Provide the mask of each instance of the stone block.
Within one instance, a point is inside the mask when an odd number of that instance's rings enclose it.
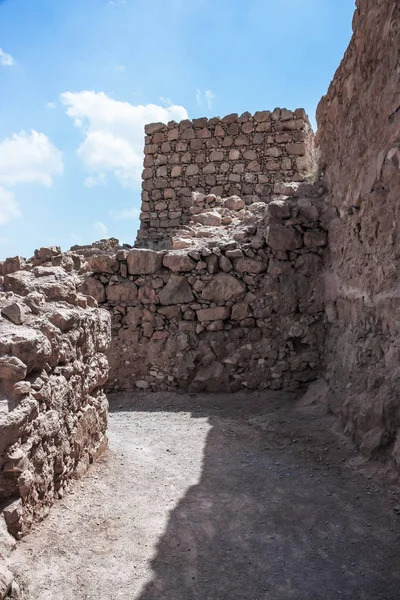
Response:
[[[225,153],[223,150],[214,150],[210,153],[210,157],[209,158],[211,162],[221,161],[224,159]]]
[[[234,305],[233,304],[232,310],[231,319],[237,321],[241,321],[247,318],[251,317],[251,312],[248,304],[244,302],[240,303],[238,303]]]
[[[214,174],[216,171],[216,166],[212,163],[208,163],[203,169],[203,174],[207,175],[210,174]]]
[[[327,236],[325,232],[320,230],[309,230],[304,233],[304,245],[309,248],[319,247],[323,247],[327,245]]]
[[[100,304],[106,300],[106,294],[104,286],[99,280],[95,278],[90,276],[85,279],[78,287],[78,291],[84,295],[89,296],[93,298]]]
[[[197,175],[199,172],[199,167],[196,165],[189,165],[186,169],[186,175],[187,177]]]
[[[305,154],[305,145],[302,143],[292,143],[286,145],[286,149],[289,155],[302,156],[306,155]]]
[[[0,357],[0,380],[9,380],[18,381],[24,379],[27,373],[27,365],[17,357],[5,355],[5,356]]]
[[[174,178],[180,177],[182,172],[182,168],[179,166],[173,166],[171,172],[171,177]]]
[[[187,277],[172,274],[167,283],[162,290],[158,294],[160,303],[163,305],[186,304],[194,301],[194,297]]]
[[[162,257],[159,253],[152,250],[140,249],[134,249],[129,252],[128,253],[127,257],[128,271],[130,275],[152,274],[157,272],[162,267]]]
[[[246,146],[250,145],[250,141],[248,136],[241,134],[243,135],[239,135],[235,140],[235,145],[238,146]]]
[[[148,135],[153,135],[154,133],[162,131],[167,129],[166,125],[160,122],[158,123],[147,124],[145,127],[145,133]]]
[[[229,159],[230,161],[235,160],[235,161],[239,159],[241,155],[240,150],[236,149],[231,149],[229,153]]]
[[[162,178],[167,177],[168,173],[167,170],[167,166],[163,165],[165,166],[158,167],[156,172],[156,176]]]
[[[95,273],[100,274],[105,274],[103,273],[112,274],[118,272],[119,267],[119,263],[114,255],[101,254],[97,254],[89,257],[87,262],[89,269]]]
[[[17,325],[21,325],[26,319],[26,315],[29,309],[25,305],[25,307],[20,303],[14,302],[9,304],[2,308],[1,313],[2,316],[5,317],[13,323]]]
[[[271,219],[277,220],[289,218],[291,217],[291,210],[289,202],[285,200],[281,199],[277,199],[270,202],[268,205],[267,209]]]
[[[167,268],[174,272],[188,272],[193,271],[196,265],[195,261],[188,256],[184,254],[176,253],[170,253],[165,255],[163,259],[163,265]]]
[[[272,249],[281,251],[288,250],[292,250],[300,248],[303,246],[303,242],[301,233],[291,226],[287,226],[277,223],[272,223],[268,226],[266,240],[267,243]]]
[[[130,281],[125,282],[116,284],[108,286],[106,292],[107,300],[114,303],[121,304],[128,304],[133,303],[136,301],[138,293],[137,287],[134,282]]]
[[[254,120],[258,123],[269,121],[271,118],[271,112],[267,110],[263,111],[257,111],[254,115]]]
[[[226,307],[217,307],[213,308],[202,309],[197,311],[197,317],[200,322],[208,321],[227,320],[230,316],[230,308]]]
[[[196,118],[198,119],[193,119],[192,123],[194,128],[202,128],[207,127],[208,122],[208,118]]]
[[[258,274],[266,271],[268,265],[265,262],[256,260],[251,258],[244,257],[235,260],[234,263],[235,270],[240,273]]]
[[[220,273],[213,277],[213,278],[202,291],[201,296],[204,300],[208,300],[218,302],[226,302],[237,297],[245,293],[246,289],[245,284],[230,274]]]
[[[224,206],[230,210],[233,211],[238,211],[244,208],[245,205],[243,200],[237,196],[234,195],[224,200]]]

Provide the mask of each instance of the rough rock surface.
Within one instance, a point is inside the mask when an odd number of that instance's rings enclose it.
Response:
[[[154,390],[178,389],[198,391],[227,391],[245,388],[296,389],[317,378],[321,374],[324,336],[322,260],[327,242],[324,220],[325,204],[312,187],[292,187],[293,196],[281,196],[268,204],[256,203],[249,207],[237,196],[226,199],[194,192],[192,206],[198,208],[200,195],[203,208],[196,211],[196,216],[213,213],[222,217],[219,222],[212,220],[210,225],[191,221],[175,235],[172,243],[182,249],[158,251],[147,249],[117,249],[112,255],[108,250],[96,256],[96,271],[90,263],[80,288],[81,291],[95,290],[97,298],[112,314],[112,344],[109,352],[110,370],[109,390],[149,389]],[[112,274],[108,266],[116,261],[119,266]],[[306,191],[316,193],[314,198],[304,197]]]
[[[333,213],[329,226],[330,259],[326,276],[326,312],[331,324],[327,344],[327,376],[330,387],[330,407],[342,416],[347,428],[367,456],[391,455],[400,466],[400,387],[399,370],[400,348],[399,260],[400,252],[400,149],[400,3],[396,0],[358,0],[353,23],[353,38],[326,96],[322,99],[318,109],[318,131],[317,140],[321,170],[325,178]]]
[[[95,301],[76,292],[77,278],[60,267],[37,266],[27,271],[18,271],[5,275],[0,292],[0,498],[3,502],[0,511],[10,532],[17,537],[25,535],[34,522],[45,517],[55,498],[62,496],[71,478],[84,472],[106,445],[107,401],[103,391],[108,375],[108,366],[106,355],[110,340],[110,316],[106,311],[96,308]],[[50,254],[38,257],[46,260],[58,254],[55,248]]]
[[[246,112],[242,115],[232,114],[222,118],[185,120],[180,123],[170,122],[167,126],[157,122],[146,126],[141,223],[137,240],[137,246],[158,249],[170,247],[170,239],[176,230],[187,224],[190,219],[196,220],[204,225],[220,225],[221,215],[214,210],[194,217],[192,210],[198,208],[193,202],[192,192],[196,191],[204,196],[213,195],[226,197],[240,195],[240,204],[269,201],[272,195],[277,193],[282,181],[287,183],[303,181],[313,172],[315,163],[314,136],[308,118],[303,109],[290,110],[277,108],[273,111],[260,111],[252,115]],[[232,208],[232,201],[226,208]]]

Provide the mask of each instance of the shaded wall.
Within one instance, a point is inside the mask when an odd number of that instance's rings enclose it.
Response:
[[[319,103],[317,144],[320,160],[320,168],[326,182],[333,213],[329,229],[330,258],[326,275],[326,308],[331,327],[327,342],[327,374],[331,395],[331,407],[342,415],[347,428],[368,456],[388,452],[400,463],[400,283],[398,262],[400,254],[400,94],[400,6],[397,0],[358,0],[353,24],[354,34],[349,47],[326,95]]]

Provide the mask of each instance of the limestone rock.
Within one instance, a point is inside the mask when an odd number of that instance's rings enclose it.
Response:
[[[11,535],[21,537],[28,532],[33,523],[43,518],[61,489],[73,476],[81,474],[101,452],[106,442],[107,402],[103,389],[108,377],[108,366],[105,354],[111,338],[110,315],[105,311],[89,307],[85,297],[75,292],[79,279],[76,273],[67,273],[60,267],[43,267],[36,264],[33,269],[6,275],[6,292],[0,290],[0,307],[7,309],[12,304],[19,306],[25,315],[23,324],[18,325],[2,317],[0,322],[0,496],[4,500],[0,522],[0,554],[6,551],[9,545],[1,527],[3,519]],[[41,253],[44,261],[48,254]],[[37,255],[34,261],[42,260]]]
[[[235,298],[244,293],[246,289],[243,283],[231,275],[223,273],[219,273],[214,277],[204,289],[201,294],[203,299],[218,302],[225,302]]]
[[[11,552],[15,549],[16,545],[16,541],[14,537],[12,537],[7,528],[3,515],[0,515],[0,561],[4,560],[10,556]]]
[[[251,316],[251,312],[249,307],[247,303],[243,302],[242,303],[238,303],[233,306],[232,309],[232,314],[231,316],[232,320],[240,321],[245,319]]]
[[[301,233],[292,226],[287,226],[277,223],[272,223],[268,226],[266,240],[267,243],[272,249],[281,251],[286,250],[294,250],[302,247],[303,243]]]
[[[184,254],[173,253],[169,253],[164,256],[163,261],[163,265],[169,269],[174,272],[189,272],[193,270],[195,266],[195,262],[188,256]]]
[[[167,283],[162,290],[158,293],[159,300],[162,305],[168,305],[188,303],[192,302],[194,299],[187,277],[172,274]]]
[[[97,254],[88,258],[88,265],[89,269],[95,273],[108,273],[112,274],[117,272],[119,268],[119,264],[115,256],[111,256],[107,254]]]
[[[22,324],[25,320],[25,312],[22,305],[15,302],[6,306],[1,310],[1,314],[15,324],[18,325]]]
[[[304,245],[309,248],[322,247],[327,245],[327,238],[326,233],[320,230],[312,230],[304,232]]]
[[[127,304],[134,303],[138,296],[138,289],[134,282],[126,281],[126,282],[114,284],[107,287],[106,295],[109,302],[118,303],[122,303]]]
[[[21,498],[8,503],[3,510],[3,515],[9,532],[16,537],[21,532],[23,525],[23,510]]]
[[[224,320],[229,318],[230,314],[230,309],[227,307],[217,307],[213,308],[203,309],[197,311],[197,316],[200,322],[205,321],[211,321]]]
[[[243,257],[235,260],[235,268],[239,273],[243,273],[258,274],[264,272],[267,268],[268,264],[263,261],[258,261],[247,257]]]
[[[26,263],[25,259],[19,256],[11,257],[0,263],[0,275],[4,276],[19,271],[23,269]]]
[[[6,291],[12,290],[13,292],[22,296],[26,296],[32,292],[36,292],[44,295],[48,301],[66,300],[70,294],[76,292],[76,281],[61,267],[45,267],[37,266],[31,271],[19,271],[5,276],[4,281],[4,287]]]
[[[23,326],[17,326],[12,324],[8,324],[0,328],[0,354],[7,354],[11,353],[23,363],[27,365],[29,371],[34,365],[43,366],[48,361],[52,354],[52,347],[47,337],[41,332],[32,328]]]
[[[91,276],[86,278],[78,288],[79,292],[87,296],[91,296],[100,304],[106,300],[106,294],[105,289],[103,285],[99,280]]]
[[[152,250],[140,249],[134,249],[129,251],[127,256],[128,272],[133,275],[152,274],[160,270],[162,265],[162,257],[159,253]]]
[[[34,251],[34,254],[35,258],[45,261],[49,261],[53,257],[59,255],[61,252],[61,248],[58,246],[51,246],[47,247],[43,247]]]
[[[243,200],[237,196],[232,196],[224,200],[224,206],[230,210],[233,211],[238,211],[244,208],[245,204]]]
[[[210,211],[208,212],[204,212],[198,215],[194,215],[192,218],[193,222],[199,223],[205,226],[220,226],[222,222],[222,218],[220,214],[215,211]]]
[[[18,358],[14,356],[6,356],[8,355],[0,357],[0,379],[4,379],[17,381],[25,378],[27,373],[27,365]]]
[[[289,202],[285,200],[281,199],[276,199],[268,204],[268,212],[272,219],[276,220],[290,218],[291,214],[291,210]]]
[[[35,292],[29,292],[25,299],[26,304],[34,314],[38,315],[45,304],[45,297],[42,293],[33,291]]]
[[[0,564],[0,600],[4,600],[8,594],[11,588],[14,578],[12,574],[4,565]]]

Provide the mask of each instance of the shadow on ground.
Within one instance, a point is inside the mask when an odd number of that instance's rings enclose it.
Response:
[[[370,480],[349,465],[357,459],[350,442],[331,430],[335,423],[314,406],[301,406],[294,399],[277,395],[271,397],[237,395],[224,398],[193,396],[189,399],[193,418],[207,416],[212,427],[205,445],[201,481],[191,487],[170,514],[167,527],[159,542],[151,565],[153,577],[136,598],[140,600],[314,600],[346,599],[397,600],[400,596],[400,520],[393,508],[394,497],[388,487],[377,480]],[[187,411],[188,397],[148,395],[139,399],[118,396],[111,401],[111,411],[126,410],[134,405],[134,411]]]

